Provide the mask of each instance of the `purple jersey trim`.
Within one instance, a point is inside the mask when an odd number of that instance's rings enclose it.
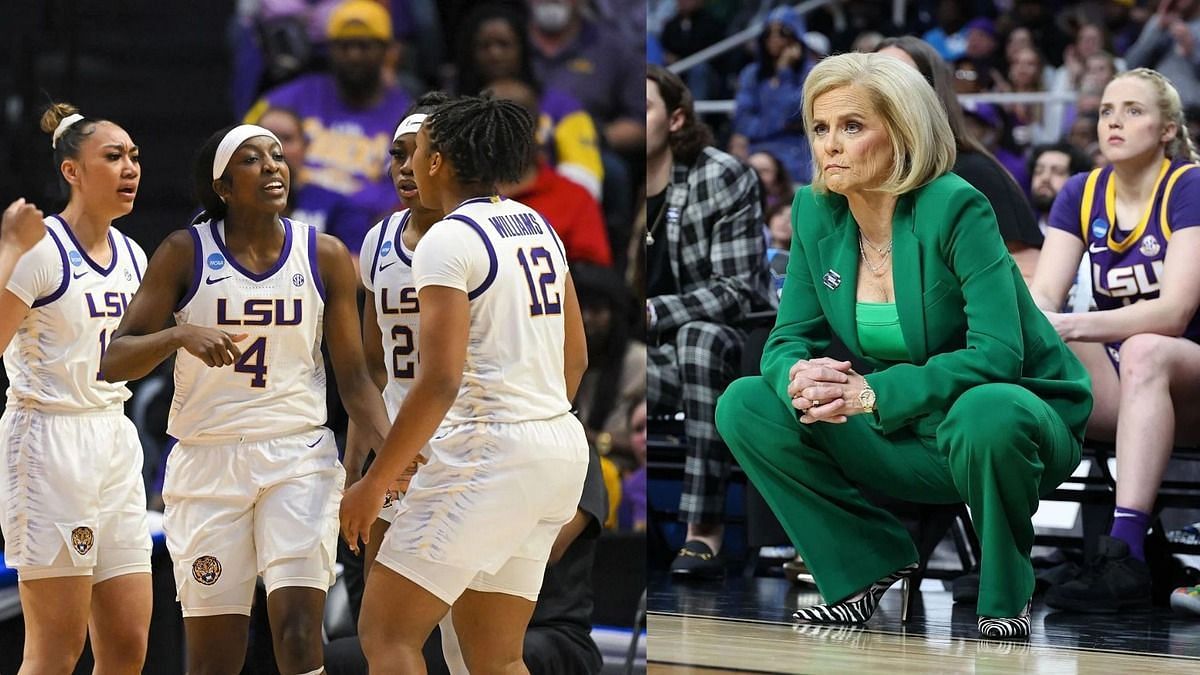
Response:
[[[402,239],[402,235],[410,220],[411,215],[411,211],[406,211],[397,229],[394,240],[394,245],[397,255],[402,262],[411,268],[412,264],[412,260],[404,251]]]
[[[273,266],[263,273],[259,274],[252,272],[241,266],[235,258],[230,254],[223,241],[216,221],[210,221],[209,225],[211,234],[220,252],[235,270],[254,281],[261,282],[276,274],[285,264],[292,248],[293,228],[290,221],[285,218],[281,220],[284,227],[285,239],[279,256]]]
[[[126,245],[136,277],[139,283],[141,282],[143,276],[135,254],[133,248],[132,240],[127,236],[122,233],[122,236]]]
[[[390,218],[383,220],[380,224],[380,229],[372,259],[372,263],[369,275],[373,285],[374,283],[383,244],[386,240],[385,234]]]
[[[58,213],[51,216],[59,221],[73,244],[82,257],[95,271],[103,276],[107,276],[116,267],[118,259],[118,249],[115,243],[111,228],[110,227],[107,236],[111,254],[110,264],[106,268],[101,266],[92,259],[76,238],[71,229],[65,221]]]
[[[177,312],[183,309],[194,296],[198,290],[203,273],[203,249],[198,230],[198,226],[188,227],[188,231],[193,241],[193,271],[191,280],[187,291],[175,308]]]
[[[565,250],[561,241],[554,228],[547,218],[537,211],[533,211],[546,226],[551,234],[551,237],[565,262],[566,260]]]
[[[496,278],[498,270],[498,261],[494,248],[485,232],[480,225],[470,218],[460,214],[447,215],[447,219],[455,219],[468,225],[479,235],[488,251],[489,261],[489,272],[481,284],[475,289],[468,293],[468,299],[473,300],[487,290]]]
[[[56,300],[64,294],[68,287],[71,276],[68,265],[67,255],[65,248],[60,239],[53,229],[47,228],[46,231],[53,239],[59,250],[60,258],[62,266],[62,279],[57,289],[49,295],[43,298],[35,299],[30,308],[38,308],[46,305]]]
[[[308,255],[311,274],[313,278],[315,286],[322,301],[326,301],[326,292],[320,274],[317,253],[317,238],[318,234],[315,227],[308,226]],[[286,219],[285,221],[291,228],[291,221]]]

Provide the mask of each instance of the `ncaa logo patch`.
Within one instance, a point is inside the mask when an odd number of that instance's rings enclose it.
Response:
[[[217,558],[208,555],[197,558],[192,565],[192,574],[194,579],[199,583],[206,586],[212,586],[220,577],[222,573],[222,568],[220,563]]]
[[[304,275],[297,273],[292,278],[292,282],[294,286],[299,287],[303,285],[305,281]]]
[[[1161,251],[1161,247],[1155,236],[1151,234],[1145,236],[1140,243],[1139,248],[1139,252],[1143,255],[1149,257],[1154,257]]]
[[[1097,218],[1092,222],[1091,227],[1092,236],[1098,238],[1105,238],[1109,229],[1108,223],[1102,218]]]
[[[380,250],[380,257],[387,256],[391,251],[393,246],[391,241],[385,241],[382,246]]]
[[[71,537],[71,545],[79,555],[85,555],[92,549],[94,542],[94,536],[92,530],[88,527],[77,527],[72,530]]]
[[[68,255],[68,258],[72,266],[80,266],[83,262],[81,254],[76,250],[71,250]]]
[[[207,260],[208,267],[213,270],[219,270],[223,268],[226,263],[224,256],[219,253],[212,253]]]

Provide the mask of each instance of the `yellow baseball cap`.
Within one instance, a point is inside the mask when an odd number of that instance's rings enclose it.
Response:
[[[363,39],[389,41],[393,38],[392,22],[389,10],[375,0],[347,0],[336,7],[331,14],[327,26],[327,36],[329,40]]]

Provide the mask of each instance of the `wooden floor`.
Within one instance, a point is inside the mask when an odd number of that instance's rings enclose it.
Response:
[[[651,580],[648,601],[648,673],[712,675],[724,673],[850,673],[854,675],[922,673],[1120,673],[1166,675],[1174,673],[1200,673],[1200,622],[1180,619],[1163,610],[1115,615],[1076,616],[1050,612],[1035,603],[1033,634],[1028,641],[1002,642],[978,640],[973,607],[954,606],[948,593],[935,582],[926,581],[917,615],[906,625],[899,621],[899,593],[889,592],[867,627],[823,627],[794,625],[787,619],[793,607],[819,601],[816,592],[801,590],[780,579],[737,579],[705,586],[677,585],[662,575]]]

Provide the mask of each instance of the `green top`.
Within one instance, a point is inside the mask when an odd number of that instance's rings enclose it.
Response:
[[[898,197],[892,218],[894,299],[907,356],[902,362],[883,361],[864,354],[855,317],[860,252],[857,226],[845,197],[834,193],[816,194],[809,185],[799,190],[792,209],[793,233],[786,288],[779,303],[778,316],[762,355],[762,372],[783,403],[790,405],[789,370],[798,360],[825,356],[835,334],[851,356],[859,357],[875,371],[864,377],[876,394],[877,412],[863,421],[884,435],[906,428],[923,437],[933,436],[951,406],[964,392],[985,383],[1008,383],[1023,387],[1045,401],[1081,441],[1092,404],[1090,377],[1034,302],[999,233],[993,209],[984,195],[950,172]]]
[[[856,307],[856,319],[859,342],[865,355],[884,361],[908,361],[909,357],[900,325],[898,314],[895,303],[879,303],[857,302]]]

